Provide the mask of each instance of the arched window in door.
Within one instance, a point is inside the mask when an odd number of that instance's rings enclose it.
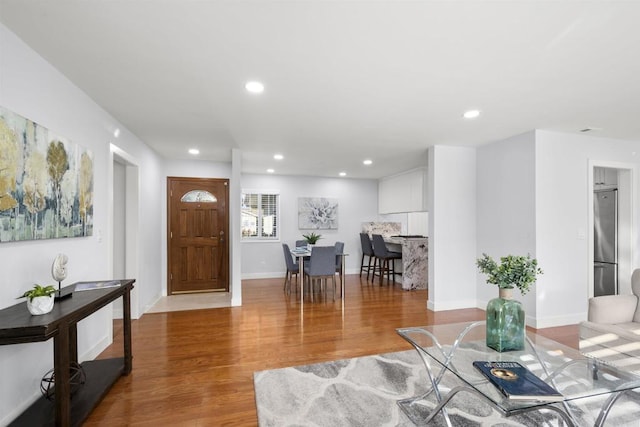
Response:
[[[190,203],[196,202],[213,203],[217,202],[217,198],[209,192],[204,190],[191,190],[182,196],[181,202],[185,202]]]

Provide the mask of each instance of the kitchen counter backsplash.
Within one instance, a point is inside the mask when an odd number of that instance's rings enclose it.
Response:
[[[402,222],[366,222],[362,224],[362,232],[367,233],[371,236],[373,234],[379,234],[384,237],[388,237],[401,234],[402,226]]]

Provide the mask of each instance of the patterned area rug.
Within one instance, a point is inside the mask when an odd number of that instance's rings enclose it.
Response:
[[[425,368],[415,350],[401,352],[347,359],[317,364],[256,372],[254,376],[254,382],[259,425],[263,427],[274,426],[414,426],[397,404],[398,400],[422,394],[427,391]],[[456,426],[527,426],[564,426],[565,424],[555,412],[548,410],[541,410],[506,418],[478,397],[465,393],[459,393],[447,405],[452,424]],[[606,421],[606,426],[640,427],[640,402],[624,397],[614,405]],[[593,425],[604,399],[580,400],[580,405],[573,404],[574,412],[579,418],[578,426]],[[441,385],[446,388],[454,387],[458,380],[445,375]],[[440,413],[431,421],[430,426],[446,426],[444,418]],[[424,410],[425,416],[434,405],[434,401],[425,403]]]

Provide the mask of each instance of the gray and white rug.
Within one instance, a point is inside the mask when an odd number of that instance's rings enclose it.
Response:
[[[310,365],[254,372],[254,383],[259,426],[263,427],[274,426],[414,426],[397,404],[398,400],[422,394],[427,391],[425,368],[415,350],[355,358]],[[447,405],[452,423],[457,426],[524,426],[529,427],[565,425],[553,411],[543,410],[506,418],[476,396],[460,392]],[[615,404],[604,426],[640,427],[640,403],[624,397]],[[597,401],[581,402],[581,406],[575,408],[574,415],[578,413],[580,426],[592,425],[604,400],[600,397]],[[445,376],[441,384],[446,389],[456,385],[458,380]],[[443,415],[438,415],[431,421],[430,426],[446,426]],[[425,406],[425,416],[435,404]]]

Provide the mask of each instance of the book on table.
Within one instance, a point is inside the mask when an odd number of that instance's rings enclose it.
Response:
[[[120,280],[112,280],[110,281],[106,281],[84,282],[80,282],[75,285],[74,291],[83,291],[108,288],[121,286]]]
[[[483,373],[505,396],[511,400],[525,400],[548,401],[556,402],[563,400],[563,396],[553,387],[548,384],[524,366],[517,362],[502,362],[476,361],[472,364]]]

